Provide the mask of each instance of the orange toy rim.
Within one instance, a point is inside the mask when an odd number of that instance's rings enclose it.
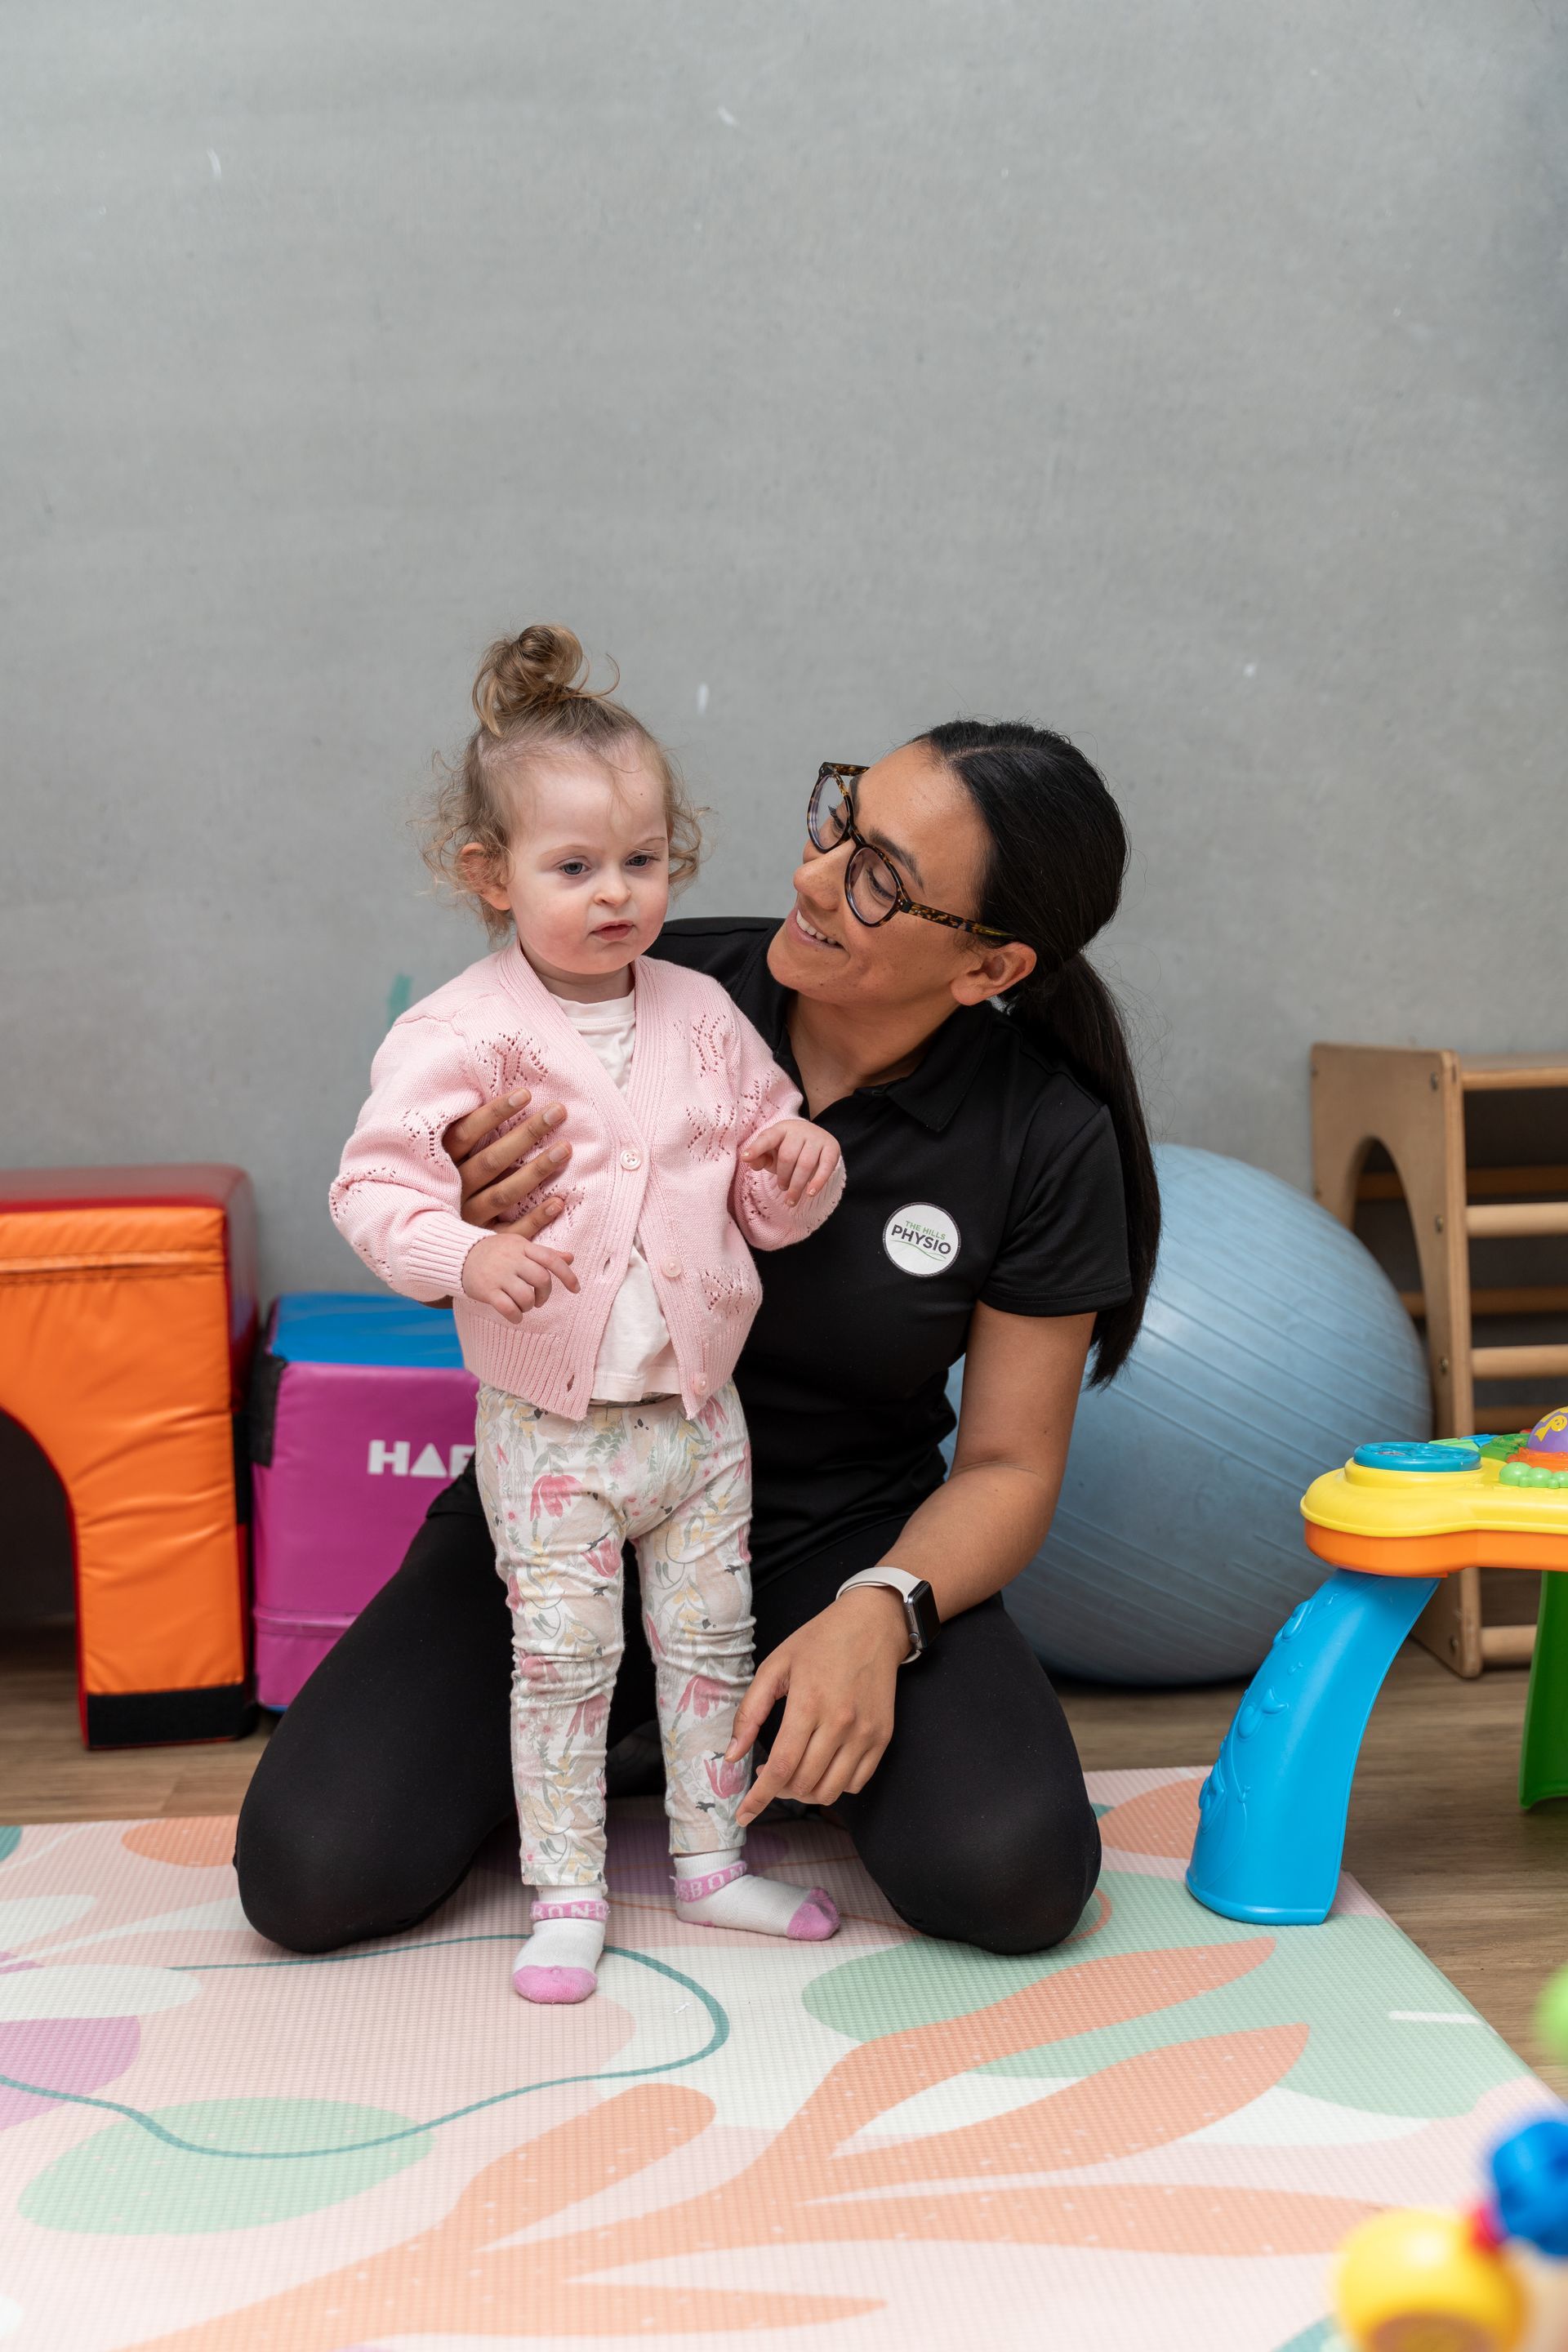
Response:
[[[1568,1571],[1568,1535],[1478,1528],[1426,1536],[1380,1538],[1326,1528],[1308,1520],[1303,1528],[1308,1549],[1331,1565],[1388,1577],[1447,1575],[1470,1566]]]

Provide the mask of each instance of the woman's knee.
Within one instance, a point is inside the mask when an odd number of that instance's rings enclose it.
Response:
[[[327,1835],[312,1832],[258,1800],[261,1792],[253,1789],[239,1817],[234,1862],[240,1904],[255,1932],[289,1950],[311,1954],[335,1948],[354,1937],[350,1919],[362,1891],[355,1885],[356,1857]]]
[[[1064,1941],[1079,1925],[1098,1879],[1100,1853],[1098,1826],[1087,1799],[1065,1819],[1059,1810],[1020,1802],[1003,1818],[969,1826],[963,1837],[944,1847],[925,1848],[902,1891],[886,1884],[885,1889],[906,1920],[928,1935],[1004,1955],[1024,1955],[1048,1950]]]
[[[408,1858],[402,1837],[378,1837],[363,1807],[329,1812],[321,1804],[306,1802],[289,1774],[268,1772],[270,1751],[251,1781],[237,1822],[235,1864],[239,1898],[247,1918],[258,1934],[291,1951],[318,1954],[370,1937],[395,1932],[425,1910],[410,1884]]]

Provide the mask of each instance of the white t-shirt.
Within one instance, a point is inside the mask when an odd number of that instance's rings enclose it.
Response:
[[[627,1268],[611,1308],[594,1375],[592,1396],[598,1401],[625,1403],[679,1391],[679,1370],[639,1236],[633,1240]],[[626,1089],[631,1064],[636,1025],[635,992],[629,989],[624,996],[593,1003],[554,999],[622,1092]]]

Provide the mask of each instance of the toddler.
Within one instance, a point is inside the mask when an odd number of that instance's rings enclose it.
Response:
[[[737,1815],[750,1768],[726,1752],[751,1669],[749,1445],[731,1372],[761,1296],[748,1246],[774,1249],[808,1235],[837,1203],[844,1174],[836,1140],[797,1115],[801,1097],[716,982],[644,953],[663,926],[671,888],[696,871],[698,830],[668,756],[627,710],[583,685],[579,641],[567,631],[536,625],[489,649],[473,692],[479,724],[443,793],[432,858],[475,901],[501,947],[402,1015],[383,1044],[331,1198],[336,1223],[381,1279],[416,1299],[452,1297],[466,1364],[479,1377],[475,1465],[511,1610],[514,1654],[510,1749],[531,1931],[514,1961],[513,1986],[531,2001],[578,2001],[595,1991],[606,1921],[604,1764],[610,1696],[622,1648],[622,1542],[637,1546],[644,1626],[655,1665],[678,1913],[686,1921],[816,1940],[837,1932],[838,1914],[826,1894],[748,1875]],[[518,1087],[565,1105],[573,1159],[549,1244],[466,1224],[444,1131],[479,1104]]]

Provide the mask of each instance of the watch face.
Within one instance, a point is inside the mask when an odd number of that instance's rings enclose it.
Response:
[[[934,1645],[940,1632],[941,1622],[933,1593],[928,1582],[921,1580],[905,1600],[906,1613],[910,1624],[911,1639],[917,1642],[921,1654]]]

